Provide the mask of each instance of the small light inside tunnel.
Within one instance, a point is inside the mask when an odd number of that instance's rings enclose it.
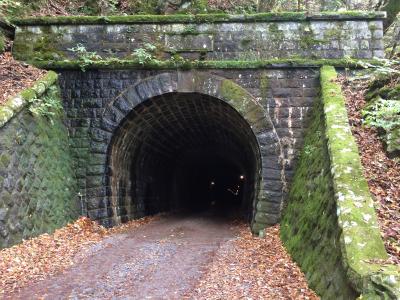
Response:
[[[240,180],[243,180],[245,178],[244,175],[240,175]]]
[[[210,183],[212,186],[216,184],[215,183],[214,181],[210,181],[212,182]]]

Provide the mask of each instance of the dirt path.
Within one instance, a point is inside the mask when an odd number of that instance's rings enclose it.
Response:
[[[93,254],[69,270],[60,275],[26,287],[18,293],[6,297],[10,299],[28,299],[43,298],[48,299],[85,298],[106,299],[111,298],[150,299],[181,299],[184,294],[191,290],[200,277],[205,266],[209,263],[217,249],[226,241],[235,237],[237,232],[226,220],[196,216],[189,217],[169,216],[159,219],[136,230],[132,233],[121,234],[110,237],[92,249]]]
[[[173,215],[161,216],[134,229],[130,227],[123,233],[115,233],[76,256],[74,265],[59,275],[49,277],[42,281],[29,283],[18,292],[3,295],[7,299],[164,299],[319,299],[308,287],[304,276],[286,252],[279,238],[279,226],[269,227],[264,238],[253,237],[245,223],[235,222],[230,219],[218,217],[209,212],[205,214],[186,216]]]

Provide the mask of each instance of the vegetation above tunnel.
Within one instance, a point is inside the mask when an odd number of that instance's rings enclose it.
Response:
[[[311,67],[320,67],[328,64],[336,67],[351,68],[362,68],[380,66],[386,62],[378,59],[360,60],[346,58],[340,59],[304,59],[300,58],[276,59],[249,61],[232,60],[220,61],[204,61],[194,60],[194,61],[183,59],[178,61],[168,60],[161,61],[159,60],[150,60],[143,63],[137,60],[128,60],[112,58],[108,59],[88,61],[85,65],[85,69],[246,69],[269,68],[283,68],[302,67],[306,68]],[[49,69],[82,69],[82,60],[76,60],[46,61],[38,60],[29,62],[38,68]]]
[[[198,14],[194,15],[190,14],[160,15],[142,15],[120,16],[70,16],[48,17],[38,17],[16,18],[11,19],[11,22],[18,26],[29,25],[83,25],[106,24],[124,24],[147,23],[206,23],[229,22],[260,22],[283,21],[297,21],[320,20],[336,20],[375,19],[380,19],[385,17],[385,12],[345,11],[343,12],[322,12],[309,15],[308,13],[302,12],[297,12],[261,13],[253,14],[231,15],[223,13],[215,14]]]

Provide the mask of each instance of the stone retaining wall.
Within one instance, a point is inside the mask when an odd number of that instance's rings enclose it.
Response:
[[[32,88],[25,90],[0,107],[0,248],[7,247],[17,243],[24,239],[51,231],[78,217],[80,211],[76,188],[76,183],[72,158],[69,149],[69,140],[68,133],[63,123],[63,112],[51,108],[47,111],[48,115],[34,114],[30,111],[40,107],[40,103],[60,103],[59,90],[57,83],[57,75],[53,72],[49,72],[46,76],[36,82]]]
[[[322,67],[321,74],[322,99],[315,104],[312,124],[305,140],[304,146],[289,195],[288,202],[281,225],[282,238],[289,251],[305,273],[311,287],[325,299],[351,299],[362,293],[364,299],[398,299],[400,295],[400,285],[399,270],[397,266],[383,263],[388,257],[381,239],[373,202],[363,172],[356,144],[348,124],[347,113],[340,87],[335,81],[336,73],[333,67]]]

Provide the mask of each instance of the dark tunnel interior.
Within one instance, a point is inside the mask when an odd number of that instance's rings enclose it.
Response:
[[[131,219],[166,211],[178,211],[188,213],[213,209],[218,215],[236,214],[248,220],[252,217],[253,205],[259,173],[260,158],[257,141],[249,125],[237,111],[221,100],[209,96],[192,93],[172,93],[147,100],[135,108],[123,122],[113,140],[110,156],[110,169],[111,203],[118,218],[123,222]]]

